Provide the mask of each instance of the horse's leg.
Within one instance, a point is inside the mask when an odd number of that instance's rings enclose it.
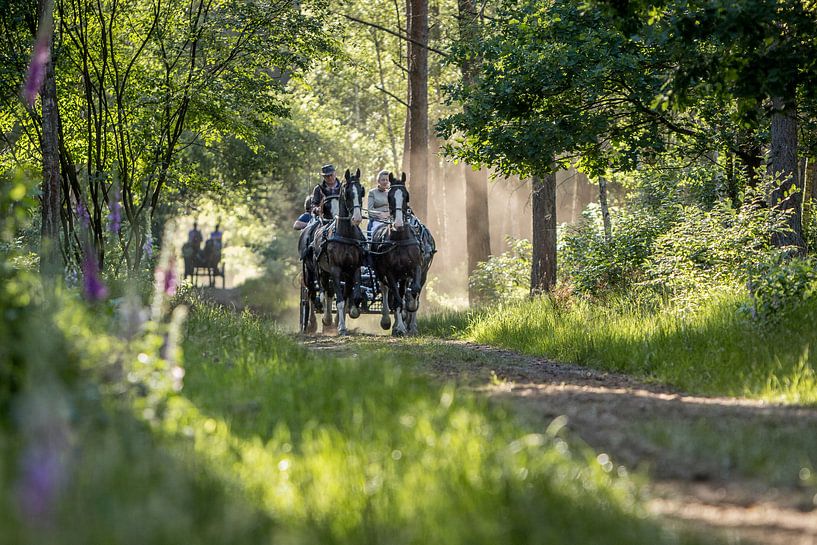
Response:
[[[380,325],[383,330],[388,330],[391,326],[389,303],[389,280],[387,276],[380,283],[380,288],[382,303],[381,318]]]
[[[407,310],[411,313],[417,312],[419,305],[420,280],[422,273],[421,265],[415,266],[414,274],[406,288],[406,298],[405,296]]]
[[[349,314],[351,318],[355,319],[360,316],[360,310],[357,302],[360,301],[361,268],[358,266],[352,276],[352,285],[347,287],[347,300],[349,304]]]
[[[332,290],[331,281],[326,273],[322,271],[321,276],[321,285],[323,289],[323,299],[322,303],[324,309],[322,322],[324,326],[332,326],[332,301],[334,294]]]
[[[338,326],[337,330],[339,335],[346,335],[347,333],[345,318],[347,292],[350,290],[349,282],[341,283],[343,274],[339,266],[332,266],[332,276],[335,286],[335,293],[337,312]]]
[[[408,312],[406,323],[409,336],[413,336],[418,335],[419,332],[417,326],[417,312]]]
[[[398,283],[396,282],[392,284],[392,290],[394,291],[396,304],[394,311],[395,311],[395,324],[392,333],[395,336],[404,336],[407,332],[405,322],[403,316],[403,308],[404,304],[403,300],[404,296],[404,290],[402,285],[401,287],[402,282]]]

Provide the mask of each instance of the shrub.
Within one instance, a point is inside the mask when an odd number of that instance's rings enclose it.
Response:
[[[644,263],[651,254],[654,241],[666,230],[671,219],[669,214],[659,215],[645,208],[615,209],[612,213],[615,222],[611,240],[605,240],[600,209],[597,205],[591,205],[583,213],[583,219],[578,225],[566,227],[560,245],[559,265],[562,274],[568,278],[579,293],[599,295],[607,291],[624,291],[644,279]]]
[[[477,293],[484,302],[495,302],[516,299],[526,296],[529,292],[532,251],[531,242],[526,239],[517,240],[510,237],[505,237],[510,249],[500,255],[492,256],[486,261],[479,263],[469,278],[469,287]]]
[[[725,202],[717,203],[710,211],[693,206],[681,207],[678,221],[673,223],[672,227],[655,241],[653,251],[645,265],[646,278],[642,283],[674,301],[688,307],[697,298],[719,288],[739,288],[745,285],[750,275],[758,273],[757,264],[779,259],[786,250],[772,247],[772,235],[785,229],[784,215],[780,212],[762,205],[757,198],[747,200],[737,211]]]

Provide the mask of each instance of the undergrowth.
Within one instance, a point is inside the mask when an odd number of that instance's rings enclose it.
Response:
[[[704,299],[693,309],[638,304],[623,298],[592,302],[576,298],[557,304],[547,297],[497,306],[480,314],[459,315],[461,325],[455,333],[462,338],[512,349],[525,353],[632,375],[641,379],[672,385],[690,393],[745,396],[779,402],[807,404],[817,404],[817,376],[813,346],[817,343],[817,331],[812,327],[817,315],[817,301],[810,299],[789,307],[789,311],[775,315],[775,319],[760,321],[752,317],[753,304],[740,292],[722,292]],[[435,334],[452,334],[441,330],[433,320],[427,330]]]

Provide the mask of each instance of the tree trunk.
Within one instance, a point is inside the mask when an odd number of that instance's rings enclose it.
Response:
[[[384,92],[382,98],[386,129],[388,133],[392,152],[392,168],[396,168],[398,163],[398,158],[396,140],[392,123],[389,104],[388,97],[385,93],[385,80],[381,57],[379,37],[376,30],[372,30],[372,35],[376,53],[380,85]]]
[[[43,275],[50,277],[57,276],[61,267],[61,255],[59,247],[61,189],[59,149],[59,117],[57,104],[56,81],[53,60],[53,56],[49,54],[41,95],[42,103],[42,141],[43,175],[41,217],[42,221],[41,232],[40,268]],[[42,27],[39,31],[42,40],[47,39],[49,52],[53,50],[53,19],[50,11],[53,7],[53,3],[41,0],[38,7]]]
[[[408,64],[409,78],[409,180],[411,195],[411,206],[416,215],[422,220],[427,217],[428,183],[428,53],[427,47],[428,41],[428,0],[407,0],[408,26],[408,36],[415,43],[410,43]]]
[[[466,185],[466,223],[468,260],[467,271],[470,278],[478,263],[488,260],[491,253],[490,234],[490,225],[488,205],[488,184],[487,173],[483,170],[474,170],[466,165],[465,173]],[[478,39],[479,29],[477,22],[477,11],[473,0],[458,0],[459,24],[460,41],[473,43]],[[473,83],[476,72],[479,68],[479,59],[462,61],[460,67],[464,84],[469,85]],[[478,295],[469,286],[469,302],[476,302]]]
[[[612,238],[612,230],[607,197],[607,180],[600,176],[599,181],[599,201],[602,215],[604,231],[605,241],[609,244]]]
[[[468,254],[468,276],[472,274],[478,263],[486,261],[491,254],[490,237],[490,228],[488,212],[488,188],[487,173],[483,170],[474,170],[466,164],[465,169],[466,191],[465,191],[466,211],[467,250]],[[473,303],[477,301],[478,296],[469,286],[469,302]]]
[[[797,148],[797,125],[794,92],[788,97],[774,97],[771,124],[770,172],[780,181],[771,193],[771,205],[790,212],[786,221],[790,231],[774,235],[773,242],[777,247],[794,246],[796,254],[804,254],[805,244],[802,237],[802,185],[798,177]]]
[[[534,176],[532,182],[532,257],[531,292],[532,296],[545,292],[549,292],[556,283],[556,176],[554,171],[542,177]]]

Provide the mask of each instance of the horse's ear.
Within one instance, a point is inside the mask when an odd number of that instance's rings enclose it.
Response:
[[[406,173],[404,172],[402,172],[401,181],[404,185],[406,182]]]
[[[355,177],[358,179],[360,178],[361,172],[359,168],[356,171]]]
[[[346,169],[345,174],[344,172],[344,177],[347,182],[350,178],[351,174],[349,169]]]
[[[394,183],[395,179],[392,172],[389,172],[388,175],[389,181],[390,183]]]

